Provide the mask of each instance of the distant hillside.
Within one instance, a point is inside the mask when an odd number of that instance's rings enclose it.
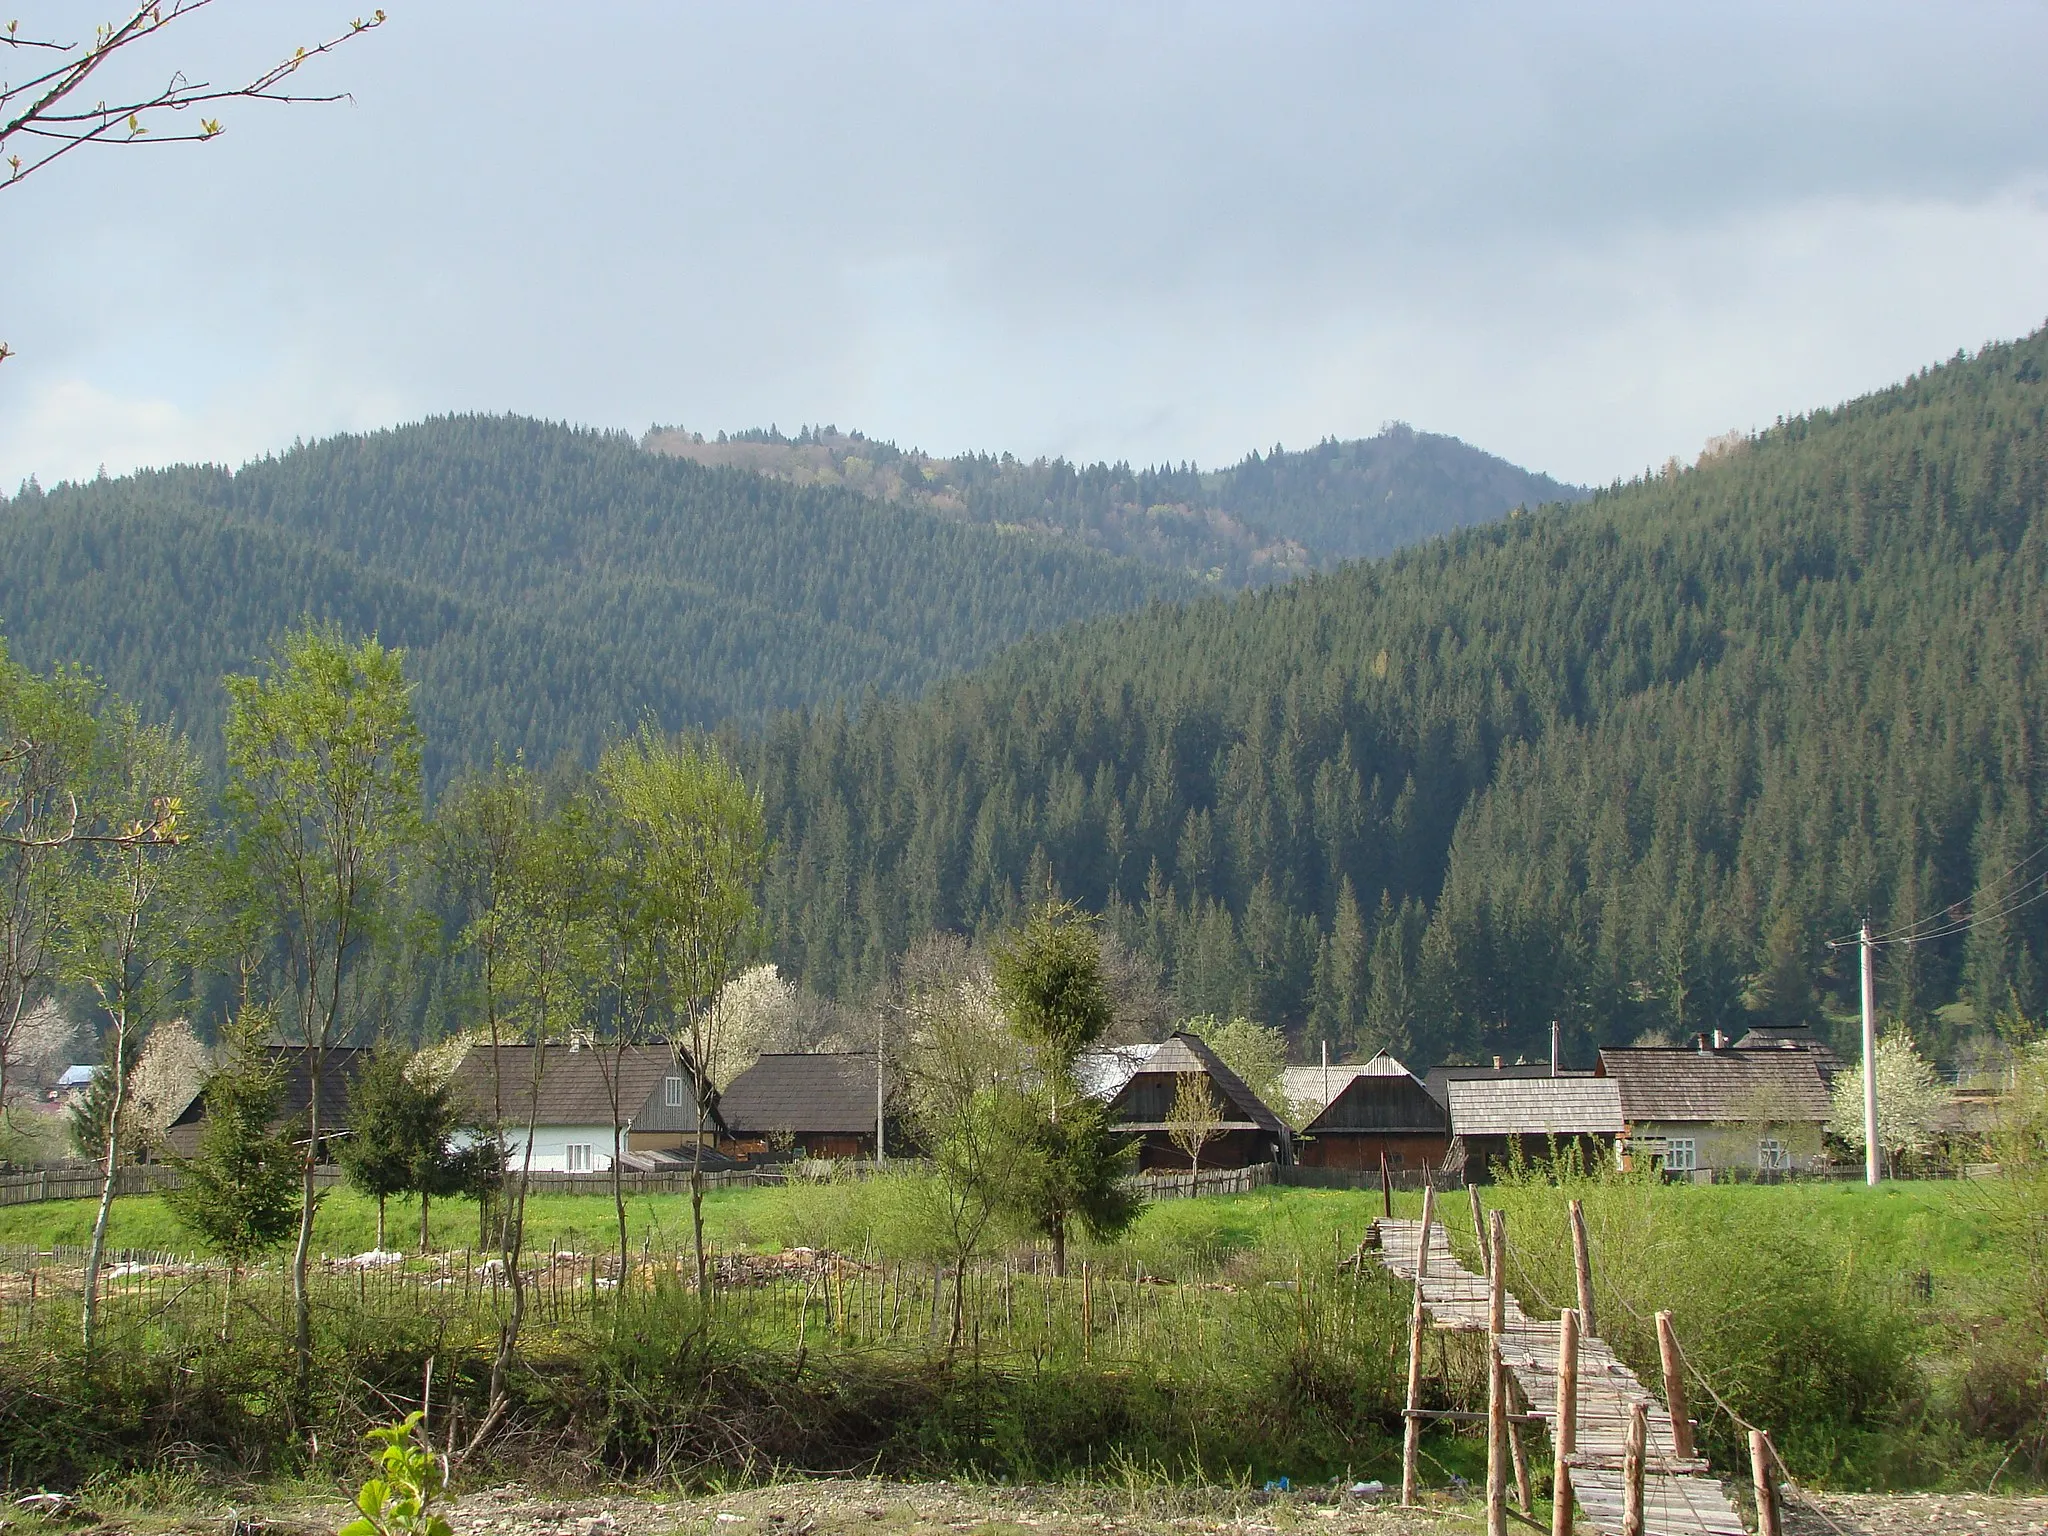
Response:
[[[856,719],[784,717],[740,748],[766,793],[778,854],[766,891],[780,962],[817,989],[858,994],[923,931],[992,929],[1054,881],[1161,965],[1188,1011],[1245,1010],[1309,1039],[1418,1059],[1546,1052],[1552,1019],[1582,1064],[1596,1042],[1825,1019],[1855,1008],[1856,962],[1823,946],[1868,912],[1882,929],[1948,913],[1948,937],[1882,954],[1881,1005],[1946,1054],[1977,1030],[2023,1039],[2048,1017],[2048,591],[2048,332],[1928,370],[1896,387],[1717,448],[1697,465],[1285,586],[1090,622],[1028,643],[912,702],[879,704]]]
[[[1134,470],[1125,464],[1078,467],[1061,460],[1021,461],[1007,454],[937,458],[829,427],[805,430],[792,439],[772,429],[708,439],[681,428],[652,428],[641,441],[654,452],[712,465],[747,468],[797,485],[844,487],[965,521],[1033,529],[1237,588],[1286,579],[1351,558],[1382,555],[1447,531],[1499,518],[1513,508],[1581,498],[1585,493],[1445,437],[1394,424],[1372,439],[1326,442],[1309,451],[1254,453],[1228,470],[1202,471],[1190,466]]]
[[[1198,590],[1189,580],[1039,536],[978,527],[836,489],[803,490],[749,473],[658,458],[620,437],[517,418],[459,417],[308,445],[235,471],[184,467],[0,499],[0,625],[15,656],[38,666],[80,660],[150,714],[177,718],[210,747],[217,735],[223,671],[247,668],[276,633],[309,612],[409,648],[437,773],[505,751],[590,754],[605,735],[651,712],[671,726],[763,718],[772,711],[863,694],[913,691],[1037,630]]]

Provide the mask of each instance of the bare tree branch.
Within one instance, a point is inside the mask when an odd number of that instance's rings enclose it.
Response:
[[[164,112],[182,112],[235,100],[315,104],[349,99],[346,92],[311,94],[285,89],[286,82],[305,65],[385,23],[381,8],[312,47],[301,47],[238,86],[191,80],[181,71],[173,72],[161,88],[134,93],[114,101],[102,98],[85,107],[76,97],[104,65],[213,3],[209,0],[168,0],[136,6],[125,21],[98,26],[90,44],[20,36],[17,21],[0,28],[0,42],[11,48],[54,52],[62,61],[18,84],[0,81],[0,127],[0,155],[8,169],[0,188],[9,187],[87,144],[126,145],[209,141],[225,131],[219,117],[200,117],[196,129],[157,133],[150,119]]]

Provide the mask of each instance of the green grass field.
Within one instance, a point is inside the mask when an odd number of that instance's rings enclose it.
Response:
[[[1995,1204],[1983,1187],[1963,1180],[1888,1183],[1872,1191],[1859,1183],[1664,1187],[1653,1198],[1681,1222],[1696,1217],[1737,1229],[1748,1219],[1793,1227],[1841,1261],[1873,1274],[1908,1276],[1925,1269],[1937,1287],[1995,1282],[2016,1257],[1997,1236]],[[1224,1264],[1237,1254],[1277,1251],[1315,1256],[1356,1242],[1382,1206],[1378,1192],[1273,1188],[1248,1194],[1154,1203],[1122,1242],[1097,1249],[1083,1243],[1084,1254],[1126,1257],[1170,1277],[1194,1260]],[[800,1245],[918,1259],[926,1250],[913,1221],[896,1217],[904,1198],[898,1180],[710,1191],[705,1200],[707,1236],[718,1248],[769,1251]],[[529,1244],[601,1249],[616,1242],[615,1214],[608,1195],[541,1195],[529,1200]],[[0,1246],[84,1245],[95,1211],[90,1201],[73,1200],[0,1207]],[[109,1240],[115,1247],[191,1253],[195,1246],[159,1196],[117,1200]],[[315,1227],[315,1251],[338,1255],[366,1251],[376,1239],[375,1202],[345,1188],[324,1197]],[[635,1195],[627,1200],[629,1242],[679,1247],[690,1238],[690,1209],[686,1195]],[[478,1247],[477,1209],[472,1202],[443,1201],[431,1207],[430,1231],[436,1251]],[[387,1214],[387,1244],[410,1249],[417,1241],[417,1203],[394,1201]],[[1469,1207],[1463,1193],[1452,1193],[1438,1207],[1461,1251],[1470,1253]],[[1488,1205],[1545,1201],[1546,1191],[1486,1190]],[[1418,1216],[1420,1195],[1396,1194],[1397,1215]]]
[[[2040,1475],[2039,1363],[2024,1298],[2040,1293],[2016,1185],[1997,1181],[1699,1187],[1611,1177],[1556,1185],[1511,1181],[1482,1191],[1508,1217],[1508,1285],[1533,1317],[1572,1302],[1567,1199],[1586,1204],[1601,1336],[1651,1384],[1658,1374],[1653,1314],[1672,1311],[1690,1365],[1747,1421],[1767,1424],[1799,1474],[1848,1487],[1955,1487]],[[1331,1282],[1382,1206],[1377,1192],[1273,1187],[1249,1195],[1155,1202],[1115,1243],[1077,1241],[1071,1256],[1111,1283],[1098,1324],[1126,1353],[1090,1364],[1074,1343],[1075,1296],[1052,1282],[1047,1325],[1062,1384],[1031,1386],[1047,1358],[1012,1326],[1007,1275],[1045,1252],[1020,1233],[1001,1233],[973,1282],[996,1349],[1036,1360],[1003,1390],[1055,1395],[1013,1404],[1018,1426],[1083,1406],[1148,1428],[1121,1446],[1170,1459],[1192,1453],[1162,1428],[1187,1418],[1182,1393],[1277,1392],[1306,1431],[1277,1439],[1250,1462],[1286,1470],[1288,1454],[1336,1466],[1384,1455],[1385,1441],[1342,1427],[1385,1418],[1402,1369],[1405,1293],[1373,1265],[1348,1291]],[[918,1175],[714,1191],[705,1199],[708,1239],[721,1252],[817,1248],[864,1259],[854,1316],[909,1287],[931,1322],[913,1327],[912,1351],[943,1345],[930,1181]],[[614,1252],[617,1239],[609,1197],[548,1195],[530,1201],[528,1251]],[[88,1200],[0,1208],[0,1248],[83,1244],[94,1212]],[[753,1347],[800,1356],[789,1328],[819,1300],[799,1276],[777,1300],[741,1288],[732,1304]],[[114,1212],[113,1247],[190,1253],[192,1246],[160,1197],[122,1199]],[[664,1255],[687,1249],[691,1222],[686,1195],[629,1197],[628,1242]],[[367,1251],[375,1237],[374,1204],[344,1189],[322,1201],[315,1250],[336,1256]],[[433,1207],[432,1244],[438,1253],[478,1249],[477,1207],[453,1200]],[[1696,1403],[1716,1464],[1741,1462],[1740,1419]],[[1456,1250],[1476,1269],[1469,1200],[1457,1190],[1438,1203]],[[1028,1434],[1006,1460],[948,1448],[934,1465],[1036,1466]],[[396,1348],[393,1318],[365,1313],[359,1347],[378,1357]],[[1464,1403],[1478,1388],[1455,1352],[1434,1389]],[[412,1246],[417,1206],[392,1205],[386,1246]],[[846,1369],[866,1371],[864,1345],[847,1345]],[[1099,1434],[1080,1414],[1068,1450]],[[1236,1427],[1250,1446],[1270,1427],[1263,1419]],[[1400,1194],[1395,1213],[1415,1217],[1421,1196]],[[901,1320],[890,1302],[890,1338],[902,1347]],[[1451,1435],[1445,1455],[1471,1449]]]

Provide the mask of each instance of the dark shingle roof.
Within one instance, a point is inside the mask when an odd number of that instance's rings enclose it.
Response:
[[[1762,1121],[1824,1121],[1830,1116],[1830,1096],[1814,1052],[1791,1049],[1729,1049],[1717,1051],[1682,1048],[1602,1049],[1597,1071],[1619,1087],[1624,1115],[1630,1121],[1673,1121],[1723,1123]]]
[[[349,1088],[370,1057],[366,1048],[331,1046],[324,1051],[320,1091],[321,1134],[339,1133],[348,1127]],[[310,1051],[304,1046],[270,1044],[261,1049],[283,1070],[280,1122],[290,1122],[307,1113],[311,1099]],[[171,1122],[173,1127],[197,1124],[204,1118],[203,1085]]]
[[[1205,1073],[1223,1096],[1228,1109],[1235,1110],[1240,1119],[1226,1120],[1220,1129],[1255,1128],[1286,1141],[1290,1133],[1276,1114],[1197,1036],[1180,1031],[1154,1048],[1109,1106],[1113,1121],[1136,1086],[1162,1078],[1175,1078],[1184,1073]],[[1145,1128],[1137,1122],[1123,1121],[1127,1129]]]
[[[875,1126],[875,1055],[871,1052],[765,1054],[732,1081],[719,1100],[720,1117],[734,1134],[754,1136],[778,1133],[873,1133]]]
[[[1348,1132],[1443,1134],[1447,1129],[1446,1110],[1399,1061],[1382,1053],[1364,1068],[1346,1068],[1353,1075],[1305,1129],[1309,1135]]]
[[[1452,1078],[1448,1083],[1450,1128],[1459,1136],[1530,1136],[1620,1133],[1624,1127],[1619,1089],[1613,1082],[1590,1076],[1550,1077],[1547,1072],[1540,1078],[1511,1077]]]
[[[536,1122],[541,1125],[609,1125],[612,1121],[612,1095],[606,1079],[616,1074],[619,1110],[624,1123],[641,1130],[689,1130],[696,1122],[691,1108],[664,1111],[664,1080],[678,1074],[675,1052],[666,1044],[628,1047],[617,1054],[609,1047],[502,1046],[497,1049],[503,1085],[503,1109],[508,1126],[525,1124],[535,1050],[545,1051]],[[455,1101],[475,1116],[488,1117],[492,1109],[492,1047],[481,1045],[470,1048],[452,1076],[451,1087]]]

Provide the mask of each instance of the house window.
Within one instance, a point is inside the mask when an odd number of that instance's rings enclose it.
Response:
[[[1789,1149],[1782,1140],[1774,1138],[1763,1138],[1758,1141],[1757,1164],[1759,1171],[1789,1171],[1793,1165]]]
[[[566,1159],[566,1171],[573,1173],[587,1173],[593,1171],[593,1147],[591,1143],[567,1144],[565,1149]]]
[[[680,1076],[670,1076],[665,1079],[665,1105],[670,1108],[683,1107],[687,1102],[685,1094],[685,1079]]]
[[[1666,1172],[1694,1172],[1698,1168],[1696,1138],[1667,1138],[1663,1165]]]

